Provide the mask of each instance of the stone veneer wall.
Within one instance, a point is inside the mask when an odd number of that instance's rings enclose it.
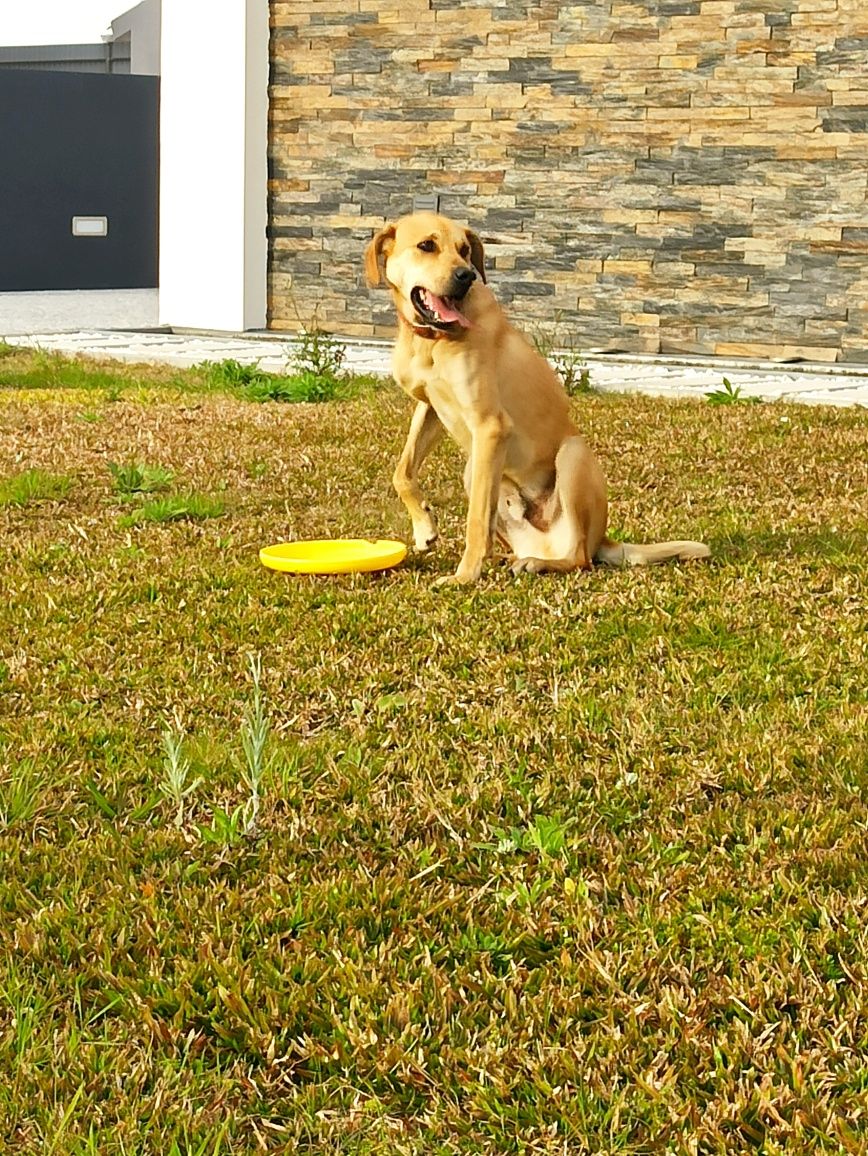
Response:
[[[364,287],[361,253],[376,227],[411,209],[414,195],[439,193],[441,211],[469,223],[486,238],[492,285],[519,325],[582,348],[868,361],[868,0],[587,0],[523,4],[508,0],[272,0],[270,326],[279,330],[312,323],[349,335],[384,335],[393,331],[388,296]]]

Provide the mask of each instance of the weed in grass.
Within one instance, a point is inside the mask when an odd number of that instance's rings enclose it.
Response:
[[[245,471],[247,475],[251,480],[256,481],[263,479],[269,474],[269,466],[267,462],[255,460],[245,464]]]
[[[311,326],[302,326],[294,357],[295,366],[302,375],[308,375],[322,380],[336,382],[341,378],[346,355],[346,346],[333,335],[322,330],[315,322]]]
[[[342,383],[336,379],[321,376],[306,370],[296,375],[285,377],[266,375],[250,383],[244,393],[249,400],[260,402],[272,401],[297,403],[304,402],[320,403],[338,398],[342,391]]]
[[[190,760],[183,754],[184,733],[177,721],[175,729],[167,726],[163,734],[164,757],[163,762],[163,777],[157,785],[160,792],[174,809],[174,824],[177,829],[183,828],[186,802],[203,781],[201,775],[190,781]]]
[[[123,464],[109,463],[108,467],[113,478],[115,491],[120,494],[126,496],[144,493],[151,493],[167,489],[174,477],[173,472],[166,467],[134,461],[130,461]]]
[[[46,501],[57,501],[65,498],[72,484],[70,478],[60,475],[54,475],[40,469],[29,469],[0,481],[0,506],[23,506],[31,502]]]
[[[202,842],[224,848],[231,848],[239,844],[247,835],[247,804],[230,809],[215,807],[210,811],[210,825],[197,825],[197,832]]]
[[[16,763],[8,772],[7,776],[0,781],[0,831],[6,831],[15,825],[29,821],[35,815],[46,786],[46,778],[33,759],[25,758]]]
[[[0,339],[0,359],[12,356],[19,352],[17,347],[9,343],[4,340]]]
[[[590,372],[579,349],[576,345],[574,334],[563,325],[563,314],[557,312],[553,329],[547,332],[537,331],[532,336],[533,343],[538,352],[551,364],[559,376],[568,396],[573,396],[595,392],[590,376]]]
[[[267,713],[261,681],[261,656],[250,654],[248,659],[253,688],[252,699],[246,710],[241,729],[241,741],[244,760],[240,775],[247,792],[247,798],[243,804],[231,809],[212,808],[210,825],[201,825],[197,829],[203,842],[229,847],[236,845],[244,838],[254,838],[258,832],[263,786],[272,762],[266,756],[266,747],[271,733],[271,724]],[[289,774],[292,768],[288,765],[285,773]]]
[[[734,387],[728,378],[723,377],[723,388],[711,391],[707,391],[704,395],[710,405],[726,405],[762,402],[760,398],[743,396],[741,386]]]
[[[238,394],[247,400],[258,402],[322,402],[339,397],[346,388],[345,383],[334,377],[305,368],[291,375],[272,374],[260,369],[258,364],[244,365],[230,359],[218,363],[204,362],[199,368],[205,372],[208,381],[215,387],[227,389]]]
[[[528,854],[535,853],[543,857],[554,857],[562,854],[566,846],[567,833],[571,824],[570,820],[565,821],[537,814],[532,823],[523,828],[513,828],[508,831],[498,830],[494,832],[498,837],[498,843],[489,846],[499,854],[506,854],[517,852]]]
[[[147,523],[162,523],[180,521],[201,521],[222,516],[225,512],[225,504],[222,499],[202,494],[191,493],[184,495],[175,495],[147,502],[137,510],[119,519],[119,526],[126,528]]]
[[[250,795],[245,808],[245,834],[254,835],[258,826],[262,785],[267,768],[265,749],[270,734],[270,724],[265,708],[265,700],[261,685],[261,659],[259,655],[249,655],[249,665],[253,686],[252,701],[246,712],[241,732],[242,747],[245,759],[245,765],[242,774]]]
[[[243,364],[234,359],[225,359],[218,362],[207,361],[200,363],[196,368],[204,373],[207,382],[213,386],[237,390],[245,389],[261,379],[267,379],[270,375],[260,369],[258,362]]]

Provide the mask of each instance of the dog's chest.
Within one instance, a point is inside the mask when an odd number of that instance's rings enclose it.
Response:
[[[444,427],[456,442],[469,454],[471,445],[471,436],[463,415],[463,408],[456,398],[453,388],[440,374],[429,353],[422,351],[409,358],[400,374],[395,375],[399,385],[411,396],[420,401],[426,401],[432,406]]]

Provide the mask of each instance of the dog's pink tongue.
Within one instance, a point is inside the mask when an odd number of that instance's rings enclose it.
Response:
[[[468,328],[472,327],[470,321],[458,310],[445,299],[440,298],[429,292],[427,295],[427,306],[437,313],[441,320],[448,322],[457,322],[463,327]]]

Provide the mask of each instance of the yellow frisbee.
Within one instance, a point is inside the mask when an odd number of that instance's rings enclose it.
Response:
[[[259,556],[262,564],[272,569],[293,573],[325,574],[375,571],[390,568],[399,564],[406,557],[407,549],[405,543],[394,540],[342,539],[298,541],[278,544],[260,549]]]

